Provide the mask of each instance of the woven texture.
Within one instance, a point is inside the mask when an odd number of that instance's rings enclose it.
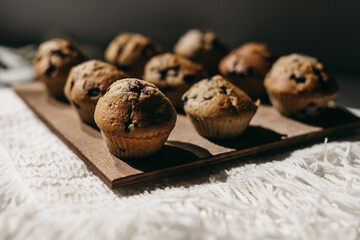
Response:
[[[2,89],[0,95],[0,239],[179,239],[358,239],[360,234],[360,145],[358,133],[345,141],[320,144],[301,150],[279,154],[263,155],[197,170],[112,191],[99,180],[72,151],[67,148],[26,106],[10,89]]]

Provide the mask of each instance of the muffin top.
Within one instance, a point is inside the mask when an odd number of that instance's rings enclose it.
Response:
[[[174,107],[165,95],[153,84],[145,81],[133,78],[128,78],[126,79],[118,80],[109,87],[105,95],[98,100],[95,112],[95,121],[98,127],[103,131],[124,136],[143,136],[144,134],[157,133],[168,131],[174,127],[176,120],[176,113]]]
[[[220,59],[227,53],[227,49],[225,45],[220,41],[215,32],[211,31],[203,31],[196,29],[192,29],[187,32],[181,37],[177,43],[174,48],[174,52],[178,55],[188,58],[194,61],[202,64],[207,63],[210,61],[216,61],[216,65]]]
[[[295,53],[290,55],[279,58],[274,64],[270,71],[266,76],[264,84],[267,89],[272,91],[289,93],[294,94],[314,93],[331,94],[338,92],[338,87],[335,81],[324,70],[323,64],[313,57]]]
[[[67,76],[69,71],[71,67],[76,65],[84,61],[85,57],[71,42],[61,39],[52,39],[41,44],[39,47],[34,60],[34,68],[35,72],[38,77],[44,77],[49,79],[60,76]]]
[[[191,86],[195,82],[201,79],[207,75],[202,66],[187,59],[170,53],[165,53],[154,57],[149,60],[145,67],[144,78],[145,80],[153,83],[161,89],[165,89],[182,85],[187,85]]]
[[[162,48],[159,44],[155,43],[149,38],[140,34],[125,32],[117,35],[110,43],[107,48],[105,52],[105,59],[111,63],[115,64],[122,70],[131,72],[136,70],[142,72],[145,64],[151,57],[158,54],[162,52]]]
[[[254,114],[260,102],[254,103],[246,93],[219,75],[217,75],[211,78],[203,80],[193,85],[182,97],[185,112],[199,118],[212,118],[234,116],[245,114]]]
[[[275,60],[275,56],[269,49],[267,45],[260,43],[251,42],[245,44],[234,50],[220,61],[219,68],[220,72],[225,76],[236,77],[242,78],[243,77],[252,77],[263,78],[267,74]]]
[[[102,95],[104,95],[108,87],[115,81],[123,78],[128,77],[125,73],[119,70],[114,66],[108,63],[103,62],[98,60],[89,60],[72,68],[68,77],[64,90],[66,96],[69,101],[75,104],[84,103],[82,102],[95,104]]]

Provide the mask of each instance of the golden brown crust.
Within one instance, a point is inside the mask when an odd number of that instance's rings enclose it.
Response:
[[[207,76],[206,72],[201,65],[193,62],[185,58],[175,55],[171,53],[166,53],[153,57],[146,65],[144,75],[145,80],[154,84],[169,98],[176,108],[182,108],[181,98],[182,94],[190,88],[192,84],[198,81]]]
[[[176,119],[176,113],[174,108],[168,99],[153,84],[142,80],[130,78],[117,81],[110,86],[106,94],[102,97],[99,100],[95,110],[95,121],[98,127],[104,132],[110,133],[114,135],[133,137],[139,137],[151,135],[155,133],[170,131],[174,126]]]
[[[162,47],[158,44],[154,42],[149,38],[140,34],[124,32],[117,35],[110,43],[107,48],[105,52],[105,59],[109,62],[116,65],[120,69],[126,72],[131,76],[138,77],[142,77],[144,69],[145,63],[152,57],[163,52]]]
[[[222,76],[217,75],[209,79],[205,79],[195,84],[183,95],[182,99],[184,103],[184,109],[186,113],[199,119],[206,118],[214,118],[234,116],[247,115],[247,114],[252,116],[256,111],[257,105],[253,103],[249,96],[237,87],[223,78]]]
[[[245,77],[253,77],[255,76],[263,78],[267,74],[271,67],[275,59],[274,54],[271,52],[266,44],[260,43],[251,42],[245,44],[234,50],[220,61],[219,67],[220,71],[223,76],[238,77],[240,78]]]
[[[72,68],[69,75],[67,82],[64,89],[66,96],[69,101],[73,101],[78,104],[89,103],[96,104],[99,98],[104,95],[107,89],[111,84],[117,80],[122,79],[129,76],[123,72],[119,70],[114,66],[108,63],[103,62],[98,60],[89,60]]]
[[[72,44],[68,41],[61,39],[52,39],[41,44],[39,47],[34,60],[34,70],[38,78],[43,81],[52,95],[58,98],[64,98],[63,89],[70,70],[74,66],[81,63],[86,59],[84,55]]]
[[[96,104],[99,98],[104,95],[108,87],[114,82],[120,79],[128,77],[125,73],[119,70],[114,65],[97,60],[90,60],[76,66],[71,69],[71,70],[64,88],[65,95],[68,100],[76,109],[80,115],[83,121],[94,125],[93,117]]]
[[[273,92],[300,95],[304,96],[331,95],[338,91],[338,86],[331,76],[325,72],[323,66],[316,58],[300,54],[291,54],[291,55],[280,57],[274,64],[271,70],[266,77],[264,84],[267,90]]]
[[[264,77],[267,74],[276,58],[275,58],[274,54],[270,51],[267,45],[260,43],[251,42],[245,44],[234,50],[232,52],[222,59],[219,65],[219,69],[220,73],[237,86],[244,90],[248,94],[255,99],[258,98],[264,97],[265,93],[265,90],[263,86]]]
[[[225,56],[228,51],[227,47],[226,47],[213,31],[203,31],[196,29],[192,29],[185,33],[178,41],[174,48],[175,54],[190,59],[195,62],[202,64],[209,73],[214,74],[218,72],[217,67],[221,58]]]

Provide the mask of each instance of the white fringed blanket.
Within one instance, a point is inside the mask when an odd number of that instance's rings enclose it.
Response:
[[[321,144],[293,152],[268,156],[264,155],[247,159],[248,165],[237,161],[181,174],[171,177],[132,186],[113,191],[107,188],[93,173],[89,171],[83,162],[54,135],[46,127],[10,89],[2,89],[0,93],[0,239],[179,239],[358,239],[360,235],[360,138],[359,132],[346,141]]]

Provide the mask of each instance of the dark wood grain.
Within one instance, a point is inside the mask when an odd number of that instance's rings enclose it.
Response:
[[[111,188],[115,188],[160,177],[178,172],[242,157],[282,147],[305,142],[338,133],[344,130],[360,126],[360,119],[342,109],[331,108],[322,116],[307,122],[300,122],[283,116],[270,106],[260,106],[249,127],[240,138],[218,141],[205,139],[198,134],[185,116],[180,113],[175,127],[164,147],[155,155],[142,159],[123,161],[109,153],[98,130],[81,122],[76,113],[67,103],[60,102],[48,96],[40,81],[14,86],[14,90],[47,126],[88,165],[91,170],[96,174]]]

